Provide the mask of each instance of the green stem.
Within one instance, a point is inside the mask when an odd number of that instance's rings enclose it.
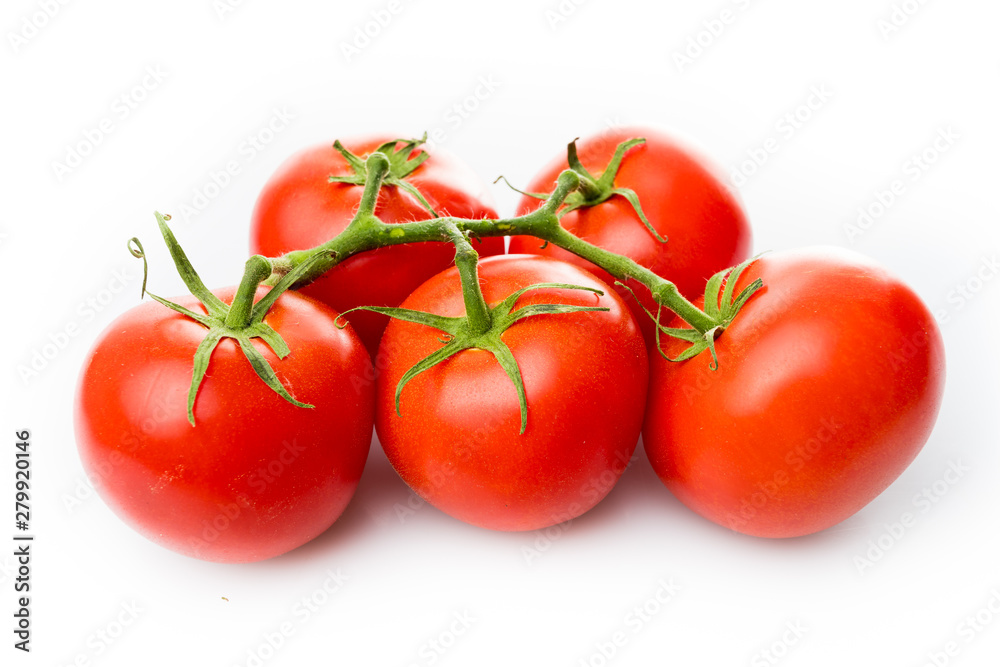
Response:
[[[245,265],[245,271],[225,320],[225,325],[232,329],[244,329],[250,324],[256,290],[259,284],[271,274],[272,268],[271,261],[267,258],[260,255],[254,255],[248,259]]]
[[[347,258],[359,253],[399,242],[391,239],[390,231],[407,225],[389,225],[382,222],[374,215],[381,187],[390,169],[390,162],[385,155],[375,152],[368,157],[365,163],[367,174],[358,210],[346,229],[332,239],[314,248],[292,251],[281,257],[270,259],[272,272],[265,284],[274,285],[284,276],[306,261],[312,261],[311,269],[292,285],[292,289],[297,289],[313,281]],[[314,255],[318,252],[326,252],[327,258],[315,260]],[[389,236],[389,240],[384,240],[383,236]],[[440,240],[436,237],[428,240]]]
[[[579,190],[582,178],[572,170],[565,170],[559,176],[555,188],[544,204],[534,211],[523,216],[504,219],[468,219],[447,217],[386,225],[373,216],[379,190],[389,168],[389,159],[377,152],[369,156],[366,164],[368,172],[361,204],[355,218],[342,233],[316,248],[291,252],[282,257],[272,259],[273,274],[268,282],[273,284],[282,276],[320,251],[329,252],[329,258],[314,263],[292,287],[297,288],[304,286],[341,262],[358,253],[382,247],[406,243],[439,241],[455,243],[455,231],[477,238],[513,235],[530,235],[563,248],[593,263],[623,282],[630,279],[637,281],[649,288],[656,302],[673,311],[700,333],[705,333],[717,325],[716,321],[681,295],[674,284],[628,258],[602,249],[575,236],[560,226],[557,212],[571,193]],[[464,255],[460,262],[470,265],[463,269],[463,285],[479,290],[478,280],[470,280],[475,268]],[[466,306],[471,318],[477,318],[481,310],[476,294],[467,294]],[[457,244],[456,264],[462,253]],[[482,323],[484,318],[473,320]]]
[[[567,250],[600,267],[622,282],[633,279],[649,287],[655,301],[673,311],[699,332],[704,333],[716,325],[715,320],[698,308],[681,294],[674,284],[628,258],[611,252],[582,240],[560,226],[551,232],[538,237]]]
[[[556,187],[544,204],[544,205],[537,210],[544,210],[554,215],[569,195],[574,191],[581,187],[581,177],[575,172],[571,170],[565,170],[558,175]],[[530,217],[531,214],[529,214],[523,217]]]
[[[489,307],[482,292],[477,269],[478,263],[478,254],[472,246],[468,238],[455,226],[450,234],[452,243],[456,246],[455,263],[460,276],[468,323],[471,333],[477,335],[482,334],[490,330],[492,323],[492,318]]]
[[[350,224],[363,223],[375,220],[374,213],[383,181],[389,172],[390,164],[388,157],[378,152],[374,152],[366,160],[367,176],[358,211]]]

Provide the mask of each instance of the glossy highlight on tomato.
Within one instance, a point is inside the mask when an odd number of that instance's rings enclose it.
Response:
[[[251,252],[273,257],[295,250],[311,249],[329,240],[345,229],[358,207],[364,189],[358,185],[328,182],[328,177],[352,174],[348,162],[329,142],[297,153],[279,167],[262,189],[253,212],[250,239]],[[413,289],[454,262],[454,247],[448,243],[420,243],[384,247],[352,257],[300,290],[341,312],[360,306],[398,306]],[[497,217],[485,186],[469,167],[444,150],[437,149],[406,180],[416,187],[438,214],[478,219]],[[429,219],[431,215],[412,194],[392,185],[384,185],[374,214],[387,224]],[[368,311],[356,311],[346,316],[374,357],[388,318]],[[343,142],[347,149],[362,157],[393,138],[385,136]],[[481,257],[504,253],[503,238],[496,237],[473,242]]]
[[[330,527],[345,509],[357,486],[370,448],[374,413],[371,361],[353,330],[334,327],[337,314],[323,304],[294,293],[284,293],[272,307],[264,320],[284,338],[292,352],[281,361],[259,338],[253,340],[291,394],[315,408],[299,408],[286,401],[259,379],[233,339],[223,339],[214,351],[194,405],[195,427],[188,422],[186,407],[194,354],[206,331],[200,324],[155,302],[138,305],[115,320],[99,337],[82,370],[76,395],[75,426],[80,455],[86,472],[103,499],[115,513],[147,538],[179,553],[209,561],[248,562],[271,558],[306,543]],[[193,296],[176,298],[178,303],[200,314],[206,311]],[[228,304],[236,291],[231,288],[213,292]]]
[[[914,459],[930,435],[941,402],[945,373],[943,342],[934,318],[914,292],[885,270],[859,254],[836,248],[811,248],[764,255],[743,272],[736,285],[735,294],[759,277],[765,286],[750,298],[732,324],[717,338],[718,370],[709,369],[711,358],[707,350],[687,361],[672,364],[657,354],[652,357],[650,391],[644,427],[644,446],[655,472],[678,499],[704,517],[739,532],[762,537],[792,537],[823,531],[855,514],[888,487]],[[682,345],[672,338],[662,346],[673,357]]]
[[[513,531],[537,529],[572,519],[593,507],[612,489],[630,460],[639,436],[647,384],[648,367],[645,344],[630,312],[619,296],[588,272],[567,263],[535,256],[512,255],[484,259],[479,265],[481,284],[487,303],[497,303],[519,289],[534,284],[552,282],[592,287],[606,292],[602,297],[586,291],[549,288],[530,291],[518,298],[517,307],[537,302],[609,307],[609,311],[538,315],[520,320],[502,334],[520,368],[527,397],[527,426],[523,435],[519,434],[521,418],[516,389],[490,351],[468,349],[414,377],[402,390],[399,415],[394,408],[394,392],[401,377],[416,362],[442,346],[439,330],[392,319],[383,338],[381,352],[387,363],[377,379],[376,430],[387,457],[405,482],[430,504],[463,521],[490,529]],[[442,271],[404,300],[403,307],[448,316],[462,316],[465,311],[457,269]]]

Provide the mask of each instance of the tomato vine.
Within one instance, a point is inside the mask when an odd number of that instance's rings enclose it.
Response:
[[[587,242],[561,227],[560,218],[569,211],[602,203],[615,194],[627,198],[642,222],[660,242],[666,242],[650,225],[633,190],[614,186],[614,177],[629,149],[644,142],[640,137],[621,142],[607,167],[595,178],[577,160],[575,142],[568,144],[568,168],[559,174],[554,190],[548,195],[532,195],[545,200],[539,208],[521,216],[499,219],[474,219],[438,215],[406,178],[428,155],[412,156],[421,139],[385,142],[363,160],[338,143],[334,145],[354,169],[354,175],[330,180],[364,186],[359,207],[347,227],[335,237],[314,248],[297,250],[270,259],[257,254],[248,261],[241,292],[252,296],[257,284],[274,285],[276,293],[305,286],[350,257],[383,247],[420,242],[442,241],[454,244],[467,314],[458,322],[422,317],[394,308],[361,307],[366,310],[429,324],[451,336],[443,348],[414,367],[404,380],[470,346],[492,351],[518,389],[522,410],[522,432],[525,425],[524,391],[517,368],[498,335],[520,318],[538,312],[573,312],[567,307],[525,312],[513,309],[513,301],[492,308],[484,301],[478,278],[477,255],[471,240],[508,235],[531,236],[569,251],[602,268],[622,284],[632,279],[648,287],[657,306],[657,313],[647,312],[656,324],[657,350],[665,356],[659,344],[660,334],[681,339],[691,344],[677,359],[686,359],[709,348],[716,366],[714,339],[733,321],[743,304],[763,285],[757,280],[737,295],[733,295],[731,286],[748,263],[718,273],[708,281],[704,311],[682,295],[674,283],[632,260]],[[419,200],[434,217],[424,220],[386,224],[374,214],[383,185],[400,186]],[[197,354],[189,402],[189,411],[213,346],[209,342],[230,334],[203,322],[210,331]],[[264,368],[248,351],[247,356],[262,379],[287,400],[300,405],[277,382],[270,368]],[[252,324],[243,312],[249,305],[234,306],[223,318],[226,326],[248,327]],[[660,321],[663,307],[673,312],[692,328],[665,327]],[[177,260],[173,238],[161,216],[157,219],[183,276],[191,267]],[[253,308],[253,326],[261,327],[265,311]],[[721,286],[731,271],[721,307],[717,306]],[[399,393],[405,381],[397,389],[397,410]]]

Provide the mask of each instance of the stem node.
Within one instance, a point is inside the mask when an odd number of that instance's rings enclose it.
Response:
[[[225,319],[226,326],[235,329],[241,329],[246,327],[250,324],[256,290],[259,284],[271,275],[272,269],[271,263],[267,258],[260,255],[254,255],[247,260],[243,277],[239,285],[228,314]]]

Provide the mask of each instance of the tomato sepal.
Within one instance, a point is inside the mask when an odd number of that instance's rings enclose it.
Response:
[[[395,139],[379,145],[373,152],[385,155],[389,161],[389,169],[384,179],[384,184],[396,186],[412,195],[434,218],[440,217],[421,192],[411,183],[404,180],[431,156],[428,152],[422,151],[414,157],[412,153],[427,141],[426,131],[420,138],[408,139]],[[346,160],[355,173],[350,175],[336,176],[332,175],[327,178],[329,183],[343,183],[355,185],[365,185],[368,174],[368,168],[364,159],[349,150],[337,139],[333,146]],[[397,149],[398,143],[403,145]]]
[[[616,195],[621,196],[627,200],[643,224],[659,243],[666,243],[667,239],[658,232],[645,215],[636,192],[629,188],[615,186],[614,181],[627,151],[634,147],[645,143],[646,139],[641,137],[624,141],[618,145],[609,163],[598,177],[594,177],[583,165],[579,159],[576,145],[577,137],[567,145],[567,162],[570,168],[580,176],[580,185],[578,190],[567,197],[564,206],[559,213],[560,218],[572,211],[585,207],[595,206],[604,202]]]
[[[735,266],[717,272],[706,283],[704,303],[704,313],[716,323],[702,332],[692,328],[667,327],[661,323],[661,319],[663,306],[659,304],[655,315],[640,301],[631,287],[618,280],[614,284],[627,290],[655,325],[654,337],[656,349],[664,359],[673,362],[687,361],[708,349],[712,357],[710,370],[718,370],[718,360],[714,342],[734,320],[748,300],[763,286],[763,281],[759,278],[753,281],[734,297],[735,286],[740,276],[761,255],[757,255]],[[665,353],[661,344],[661,334],[692,343],[673,359]]]
[[[276,300],[296,282],[318,260],[329,256],[329,252],[318,252],[286,274],[259,301],[253,302],[258,286],[273,273],[271,261],[257,254],[247,260],[245,272],[232,303],[228,305],[208,290],[167,224],[170,217],[156,212],[158,226],[179,274],[191,293],[205,308],[206,314],[199,313],[147,291],[148,264],[141,241],[134,237],[128,241],[128,249],[131,255],[143,261],[143,276],[141,296],[148,296],[162,305],[203,325],[208,331],[195,350],[193,362],[192,377],[187,399],[187,416],[191,425],[195,427],[194,404],[214,351],[223,338],[231,338],[237,341],[242,352],[259,378],[270,388],[285,400],[298,407],[313,408],[312,404],[302,402],[293,397],[283,385],[268,361],[250,340],[259,337],[280,360],[290,355],[290,350],[281,335],[263,320]]]
[[[346,326],[346,320],[340,320],[354,310],[363,310],[379,313],[393,318],[434,328],[444,333],[446,337],[437,339],[444,345],[420,360],[406,371],[400,379],[395,389],[395,412],[402,417],[400,404],[403,388],[416,376],[467,349],[480,349],[491,353],[514,385],[518,395],[521,419],[519,434],[524,434],[527,427],[527,402],[523,378],[516,360],[501,336],[510,326],[523,319],[537,315],[579,312],[608,311],[607,307],[580,306],[554,303],[531,304],[515,309],[516,301],[526,292],[539,289],[568,289],[593,292],[596,296],[603,296],[604,292],[596,288],[562,283],[538,283],[517,290],[493,307],[488,307],[490,318],[489,329],[476,333],[470,325],[468,316],[458,317],[448,317],[422,311],[400,308],[361,306],[340,314],[335,323],[339,327]]]
[[[505,176],[500,175],[493,181],[494,185],[502,180],[508,188],[524,196],[544,201],[550,199],[551,195],[546,193],[534,193],[525,191],[518,188],[512,184],[510,182]]]

